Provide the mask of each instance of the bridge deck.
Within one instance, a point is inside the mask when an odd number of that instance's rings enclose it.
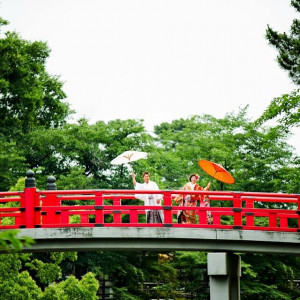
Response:
[[[92,228],[72,227],[74,228],[48,228],[24,229],[20,230],[20,236],[30,236],[37,242],[29,248],[23,250],[26,252],[70,251],[88,251],[107,250],[120,251],[124,250],[151,251],[164,251],[184,250],[207,251],[255,252],[259,253],[294,254],[300,255],[300,234],[295,232],[260,231],[252,230],[233,230],[211,229],[185,228],[153,228],[149,227],[133,228],[128,228],[124,227],[118,228],[112,227]]]

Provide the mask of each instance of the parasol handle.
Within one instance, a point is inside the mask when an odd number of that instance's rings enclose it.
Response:
[[[209,189],[212,183],[215,178],[214,176],[216,175],[217,171],[215,171],[214,175],[210,177],[212,177],[212,180],[208,183],[209,187]]]
[[[212,184],[212,180],[213,181],[212,179],[207,185],[205,189],[203,190],[209,190]]]
[[[219,172],[217,170],[214,175],[210,177],[212,177],[212,180],[207,184],[210,184],[211,185],[214,179],[215,179],[215,175]],[[209,187],[210,187],[211,186],[209,186]]]
[[[128,164],[129,169],[132,173],[133,172],[133,168],[132,167],[129,162]]]

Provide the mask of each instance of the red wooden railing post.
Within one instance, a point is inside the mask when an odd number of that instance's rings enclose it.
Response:
[[[138,223],[138,210],[136,209],[130,209],[129,216],[129,221],[131,224],[135,224]]]
[[[286,217],[280,217],[280,227],[283,228],[288,228],[288,218]]]
[[[138,223],[138,217],[137,210],[135,209],[131,209],[130,212],[130,223],[135,224],[133,223]]]
[[[61,214],[61,223],[65,225],[68,225],[70,222],[69,212],[65,210],[63,210]]]
[[[96,192],[95,195],[95,227],[97,227],[104,226],[104,220],[103,203],[103,193],[101,192]]]
[[[212,213],[213,219],[213,225],[219,225],[217,226],[221,225],[221,216],[218,212],[218,214],[214,213],[213,215]]]
[[[164,222],[165,226],[172,226],[172,205],[171,192],[169,191],[165,191],[163,194],[164,204],[163,209],[164,207]]]
[[[277,227],[277,213],[271,212],[269,212],[269,227],[273,228]]]
[[[87,214],[81,214],[80,217],[80,223],[89,223],[89,215]]]
[[[298,216],[298,232],[300,232],[300,195],[297,195],[298,204],[298,208],[297,212]]]
[[[20,217],[17,219],[19,219],[18,224],[20,228],[26,227],[25,226],[25,189],[24,192],[21,196],[20,199],[20,207],[19,209],[20,213]]]
[[[55,225],[56,224],[60,224],[61,215],[61,211],[56,209],[52,209],[44,212],[42,212],[43,217],[42,219],[42,223],[45,224],[51,224]],[[43,206],[45,207],[49,206],[51,207],[55,207],[60,206],[60,201],[57,197],[57,194],[47,194],[46,197],[43,202]],[[46,189],[49,190],[57,190],[56,182],[56,178],[53,176],[49,176],[47,179],[47,184]]]
[[[26,228],[34,228],[35,223],[35,207],[36,187],[35,182],[34,173],[32,170],[28,170],[26,173],[25,185],[24,194],[24,198],[25,220],[24,218]]]
[[[246,225],[249,226],[254,226],[254,213],[252,212],[247,212],[245,213],[246,217]],[[253,199],[251,199],[250,197],[246,199],[246,208],[248,208],[253,209],[254,207]]]
[[[121,223],[121,210],[113,210],[113,223]],[[121,201],[120,197],[113,197],[113,205],[119,206],[121,205]]]
[[[41,227],[41,200],[40,195],[37,191],[35,194],[34,205],[34,225],[36,228]]]
[[[55,220],[55,211],[51,210],[48,210],[47,207],[50,206],[54,206],[56,195],[47,194],[42,202],[43,205],[41,205],[47,209],[44,212],[42,212],[42,224],[52,224],[56,223]]]
[[[233,200],[233,229],[242,229],[242,207],[241,194],[237,192],[238,193],[234,193]]]
[[[207,211],[201,210],[200,210],[198,214],[199,216],[199,224],[207,224]]]
[[[199,219],[199,224],[207,224],[208,214],[209,213],[205,210],[200,210],[198,211]],[[205,195],[200,195],[200,207],[206,207],[205,204],[204,199],[205,201],[205,197],[209,197]]]

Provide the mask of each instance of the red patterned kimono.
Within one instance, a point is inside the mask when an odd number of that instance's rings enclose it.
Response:
[[[180,210],[182,211],[178,211],[178,223],[195,224],[196,224],[196,217],[195,210],[187,211],[189,210]],[[200,200],[201,196],[199,195],[195,195],[189,194],[191,195],[181,195],[179,199],[177,201],[179,204],[179,206],[185,206],[196,207],[197,205],[197,200]],[[189,183],[185,184],[183,190],[202,190],[204,189],[200,186],[196,184],[192,184],[190,181]]]
[[[180,195],[175,201],[179,203],[179,206],[186,206],[196,207],[197,205],[197,200],[201,201],[200,202],[200,207],[209,207],[209,200],[208,196],[197,195],[193,195],[191,194],[189,195]],[[182,211],[178,211],[177,220],[178,218],[178,223],[191,224],[196,224],[196,215],[195,210],[180,210]],[[196,190],[200,191],[209,189],[209,186],[205,188],[203,188],[200,186],[196,184],[191,184],[193,183],[189,182],[183,187],[183,190]],[[211,215],[209,211],[207,214],[207,223],[211,225]]]

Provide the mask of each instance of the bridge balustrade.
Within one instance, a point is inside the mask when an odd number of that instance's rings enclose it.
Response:
[[[300,195],[293,194],[225,191],[192,191],[172,190],[148,191],[126,190],[50,190],[40,191],[33,187],[28,187],[22,192],[0,192],[0,229],[27,228],[91,227],[181,227],[254,230],[294,232],[300,231]],[[200,206],[192,207],[178,206],[173,199],[178,195],[186,195],[188,194],[197,195],[201,197],[208,196],[210,206]],[[142,202],[136,199],[136,194],[163,194],[163,206],[144,206]],[[177,213],[182,210],[195,211],[196,217],[196,224],[177,224]],[[164,223],[147,224],[145,219],[146,210],[162,210],[164,217]]]

